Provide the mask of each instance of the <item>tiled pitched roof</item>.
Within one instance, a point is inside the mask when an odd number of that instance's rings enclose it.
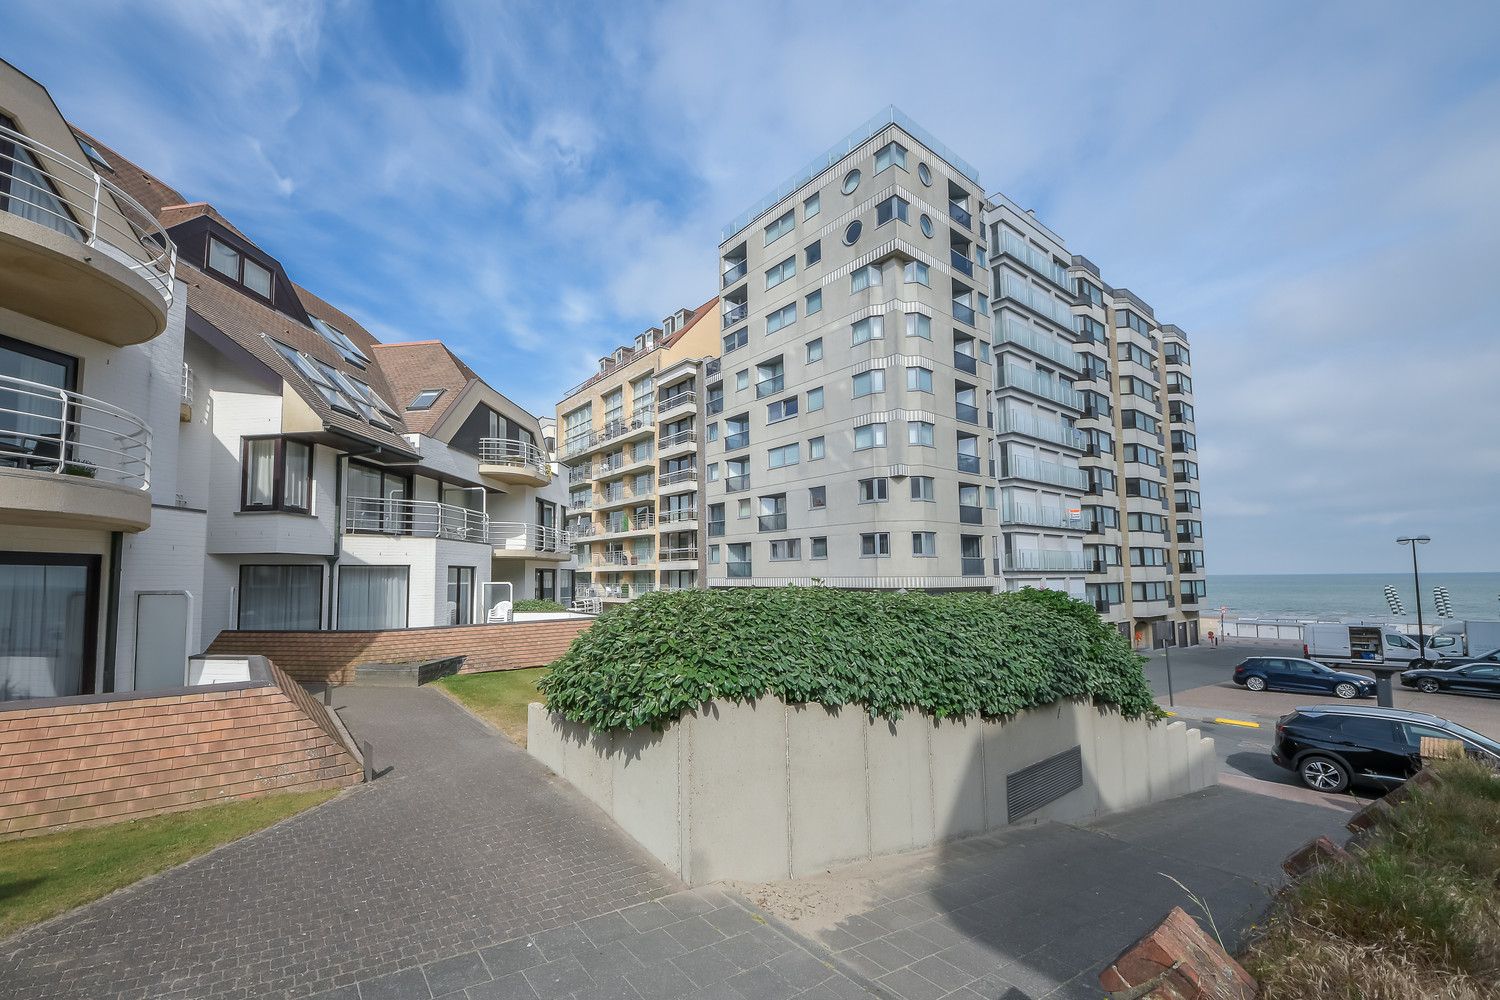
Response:
[[[663,338],[662,346],[670,346],[675,343],[710,312],[719,301],[719,297],[716,295],[703,304],[696,308],[681,326],[671,334]]]
[[[251,244],[255,242],[209,204],[205,202],[189,203],[166,206],[157,211],[157,218],[164,228],[169,229],[191,219],[206,215]]]
[[[403,421],[411,433],[427,434],[442,420],[470,382],[477,380],[475,373],[438,340],[408,343],[372,345],[374,359],[396,396],[391,402],[402,412]],[[410,411],[405,409],[419,393],[427,389],[441,389],[445,390],[434,405],[425,411]]]
[[[694,309],[679,328],[661,339],[655,347],[637,353],[632,345],[624,345],[624,359],[620,364],[599,372],[567,392],[563,399],[571,398],[589,387],[606,378],[625,365],[656,350],[669,347],[679,340],[711,311],[719,301],[719,297],[715,296],[702,305]]]
[[[99,169],[114,183],[148,210],[159,217],[165,207],[185,204],[187,200],[183,195],[143,169],[105,143],[83,129],[69,123],[74,132],[82,136],[109,161],[111,170]]]

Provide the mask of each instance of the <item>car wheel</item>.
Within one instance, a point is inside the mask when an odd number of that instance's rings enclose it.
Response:
[[[1423,678],[1418,681],[1417,687],[1419,691],[1430,694],[1437,693],[1440,689],[1440,685],[1435,679],[1429,678]]]
[[[1248,677],[1245,683],[1246,688],[1252,691],[1259,692],[1265,690],[1267,685],[1264,678],[1256,676]]]
[[[1354,684],[1347,682],[1343,682],[1336,685],[1334,692],[1338,698],[1347,700],[1355,698],[1358,692]]]
[[[1321,756],[1311,756],[1304,759],[1299,766],[1298,773],[1304,785],[1313,790],[1329,793],[1338,793],[1347,789],[1349,782],[1349,773],[1346,767],[1332,758]]]

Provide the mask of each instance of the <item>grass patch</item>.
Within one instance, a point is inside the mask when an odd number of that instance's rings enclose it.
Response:
[[[1497,996],[1494,985],[1500,977],[1500,848],[1500,781],[1489,768],[1464,760],[1430,763],[1442,777],[1441,784],[1413,789],[1390,823],[1380,826],[1350,864],[1323,868],[1294,885],[1280,898],[1266,927],[1246,952],[1244,965],[1261,983],[1264,1000],[1431,1000]]]
[[[446,676],[434,683],[456,698],[471,711],[495,725],[511,740],[521,746],[526,746],[527,720],[527,707],[530,702],[543,700],[536,683],[549,672],[549,667],[532,668]]]
[[[0,937],[98,898],[300,812],[335,795],[335,790],[271,794],[253,799],[223,803],[165,815],[0,843]]]

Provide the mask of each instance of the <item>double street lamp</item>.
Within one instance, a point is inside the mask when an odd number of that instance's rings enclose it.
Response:
[[[1417,548],[1421,544],[1430,543],[1430,537],[1425,535],[1418,536],[1405,536],[1397,539],[1398,544],[1411,546],[1418,629],[1418,644],[1424,658],[1426,650],[1424,635],[1421,604],[1422,604],[1418,566]]]

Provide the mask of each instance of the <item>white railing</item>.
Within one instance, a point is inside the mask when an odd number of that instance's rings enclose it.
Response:
[[[658,413],[669,411],[675,409],[679,406],[696,404],[696,394],[694,390],[680,390],[659,398],[656,405]]]
[[[1084,571],[1088,566],[1088,561],[1083,553],[1057,550],[1025,550],[1008,554],[1004,558],[1004,568],[1007,572],[1024,571]]]
[[[169,308],[172,301],[177,249],[155,216],[117,186],[87,166],[19,132],[0,125],[0,176],[4,177],[7,197],[0,202],[8,211],[96,249],[129,268],[155,289]]]
[[[637,513],[618,518],[608,518],[598,530],[597,534],[617,534],[638,531],[654,527],[656,519],[652,511],[648,510],[641,513]]]
[[[691,481],[695,479],[698,471],[696,467],[691,467],[667,473],[660,476],[658,482],[660,487]]]
[[[694,547],[665,548],[658,553],[659,562],[696,561],[698,557],[698,549]]]
[[[191,406],[194,401],[194,389],[195,379],[194,372],[188,364],[184,363],[182,375],[181,402],[186,405]]]
[[[1002,502],[1001,513],[1001,523],[1084,530],[1086,524],[1080,513],[1077,517],[1071,516],[1067,511],[1016,502],[1007,499]]]
[[[564,554],[568,553],[574,541],[572,533],[553,526],[524,522],[502,522],[490,521],[488,527],[488,540],[496,550]]]
[[[502,438],[481,438],[479,444],[479,456],[481,464],[523,469],[543,478],[550,478],[550,462],[545,452],[533,445],[526,442]]]
[[[375,533],[391,535],[436,538],[484,543],[488,541],[489,520],[483,512],[448,503],[387,498],[352,497],[347,500],[344,529],[346,533]]]
[[[698,512],[694,507],[684,509],[664,510],[657,516],[661,524],[671,524],[691,522],[696,522],[699,518]]]
[[[1081,450],[1086,446],[1082,432],[1059,421],[1044,421],[1028,412],[1002,407],[998,413],[995,429],[997,433],[1016,433],[1068,447]]]
[[[693,445],[696,441],[696,434],[694,430],[686,429],[669,435],[660,439],[658,443],[658,451],[665,451],[670,448],[685,444]]]
[[[141,490],[150,489],[151,430],[142,419],[110,403],[40,383],[0,374],[0,470],[12,468],[85,478]]]
[[[647,553],[641,554],[622,552],[608,552],[594,555],[592,562],[595,567],[620,567],[629,569],[640,568],[648,568],[656,563],[656,557],[654,553]]]

